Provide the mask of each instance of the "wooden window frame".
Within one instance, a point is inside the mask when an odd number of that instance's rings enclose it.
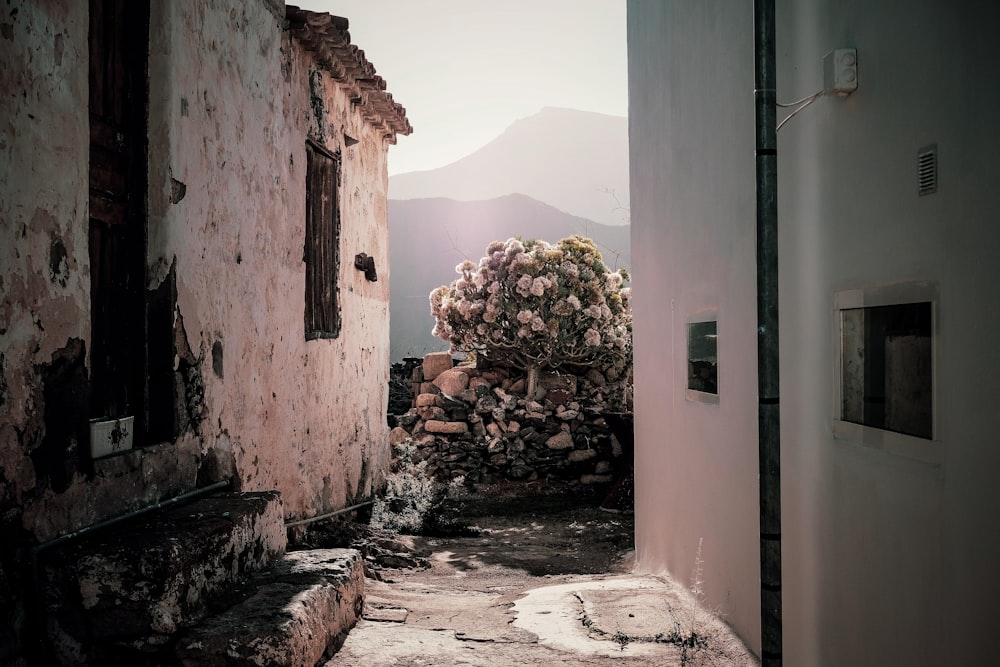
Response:
[[[341,157],[339,151],[332,152],[317,142],[307,138],[306,145],[307,170],[306,183],[306,214],[304,251],[305,273],[305,340],[336,338],[340,335],[341,323],[338,277],[340,266],[340,215],[339,196],[341,173]]]

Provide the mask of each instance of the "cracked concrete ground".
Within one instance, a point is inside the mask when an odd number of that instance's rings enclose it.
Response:
[[[632,515],[601,513],[596,500],[578,492],[474,498],[466,502],[462,517],[480,531],[476,537],[411,537],[414,550],[428,557],[430,567],[418,570],[383,570],[383,581],[367,580],[365,614],[326,667],[430,666],[585,665],[757,665],[756,661],[724,623],[701,607],[687,588],[667,578],[631,575]]]

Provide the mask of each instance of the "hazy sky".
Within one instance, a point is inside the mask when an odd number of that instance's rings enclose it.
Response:
[[[546,106],[566,107],[625,116],[627,111],[625,0],[301,0],[292,2],[306,9],[348,17],[352,42],[362,48],[388,85],[388,90],[405,108],[415,132],[389,149],[389,174],[435,168],[455,161],[490,141],[517,119],[529,116]]]

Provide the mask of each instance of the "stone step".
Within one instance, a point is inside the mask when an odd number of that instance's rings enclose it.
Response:
[[[268,572],[255,577],[248,597],[224,612],[209,618],[183,634],[177,644],[176,653],[182,667],[314,667],[329,658],[340,646],[361,615],[364,604],[364,584],[363,561],[359,551],[352,549],[318,549],[288,553]]]
[[[50,646],[58,664],[97,664],[103,647],[140,640],[145,644],[167,644],[173,635],[207,615],[209,599],[268,566],[286,551],[286,535],[279,493],[274,491],[250,493],[217,493],[183,505],[155,511],[46,551],[39,564]]]

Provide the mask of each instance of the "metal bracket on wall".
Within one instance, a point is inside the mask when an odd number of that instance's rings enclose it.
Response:
[[[354,265],[356,269],[364,271],[366,280],[373,282],[377,281],[377,276],[374,258],[364,253],[360,253],[355,256]]]

